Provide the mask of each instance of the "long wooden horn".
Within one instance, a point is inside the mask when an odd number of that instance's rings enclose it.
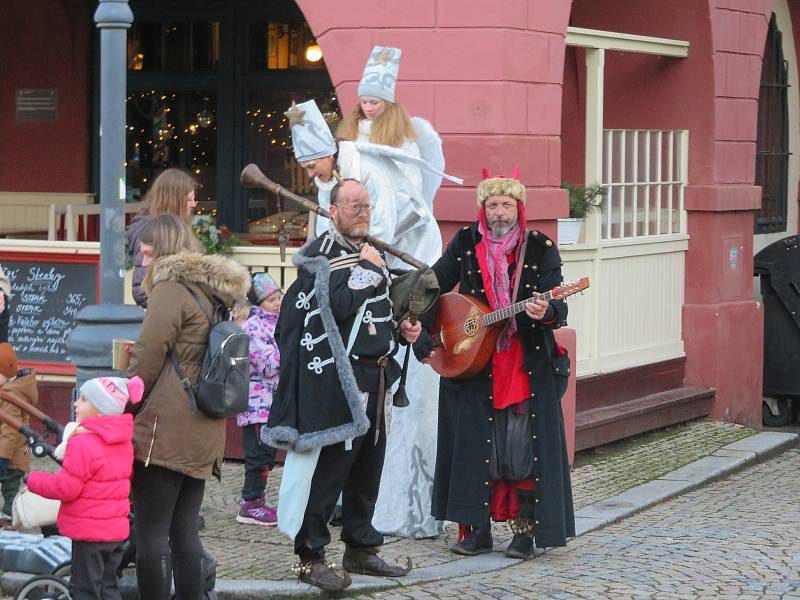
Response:
[[[330,214],[316,203],[294,193],[271,180],[265,175],[257,165],[251,163],[244,167],[240,179],[243,186],[264,189],[293,201],[323,217],[331,219]],[[396,257],[415,268],[424,268],[428,265],[382,241],[367,234],[366,239],[371,245]]]

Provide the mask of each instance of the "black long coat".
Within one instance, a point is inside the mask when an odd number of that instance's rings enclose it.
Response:
[[[524,349],[524,365],[528,373],[533,402],[529,402],[533,422],[536,495],[536,541],[538,547],[564,546],[567,538],[575,535],[572,495],[562,411],[560,400],[565,390],[569,371],[569,356],[557,354],[552,330],[566,323],[567,307],[563,301],[552,300],[545,320],[556,319],[552,326],[533,321],[523,312],[516,316],[517,327]],[[491,361],[481,373],[469,379],[440,379],[438,443],[432,506],[433,517],[478,526],[485,521],[490,500],[489,483],[489,459],[492,441],[492,386]],[[459,231],[442,256],[433,267],[443,291],[452,289],[458,283],[458,293],[471,294],[488,305],[475,248],[481,237],[476,223]],[[531,230],[525,254],[517,301],[531,297],[532,293],[546,291],[562,283],[560,255],[554,243],[542,233]],[[514,281],[512,264],[510,282]]]

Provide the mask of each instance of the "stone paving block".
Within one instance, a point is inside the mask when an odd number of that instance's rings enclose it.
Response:
[[[671,480],[686,481],[698,483],[719,477],[738,469],[742,468],[745,464],[745,458],[739,457],[707,456],[685,466],[675,470],[661,477],[662,480]]]
[[[585,517],[576,513],[575,522],[576,532],[576,536],[581,536],[588,532],[602,527],[609,523],[609,521],[603,519],[591,517]]]
[[[800,442],[800,436],[794,433],[774,432],[763,432],[758,434],[724,446],[725,450],[740,450],[754,452],[761,458],[763,456],[769,456],[775,453],[796,445]]]
[[[485,573],[505,568],[523,561],[505,557],[500,551],[469,557],[443,564],[413,570],[409,575],[395,580],[401,587],[424,581],[435,581],[443,579],[450,579],[476,573]]]
[[[638,511],[680,494],[694,486],[690,483],[662,478],[635,487],[594,505],[624,508],[632,505]],[[631,513],[627,511],[626,515]]]
[[[710,454],[710,456],[731,457],[737,457],[744,458],[748,465],[758,461],[758,456],[755,452],[746,450],[734,450],[724,447]]]

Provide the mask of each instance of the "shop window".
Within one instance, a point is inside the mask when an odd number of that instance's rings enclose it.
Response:
[[[216,183],[217,149],[216,94],[211,92],[165,92],[150,90],[129,93],[127,100],[127,176],[129,200],[139,200],[158,174],[170,167],[181,167],[193,175],[199,183],[197,194],[199,209],[213,211],[216,207],[215,189]]]
[[[207,22],[157,23],[135,22],[129,31],[127,53],[129,71],[175,71],[179,72],[206,71],[216,71],[219,57],[219,21]]]
[[[316,194],[312,183],[294,159],[289,128],[283,114],[293,101],[316,100],[333,127],[340,116],[338,102],[319,47],[297,4],[292,0],[253,1],[249,0],[195,0],[184,2],[157,0],[130,0],[136,19],[128,36],[127,110],[127,200],[141,200],[158,174],[171,167],[183,168],[199,181],[197,213],[208,214],[255,243],[274,243],[282,226],[293,242],[305,240],[304,222],[307,212],[289,202],[278,203],[273,195],[260,190],[242,188],[238,179],[244,164],[256,162],[270,178],[308,197]]]
[[[267,22],[269,23],[251,23],[249,40],[250,48],[249,67],[251,71],[295,69],[306,69],[317,70],[325,68],[322,53],[307,24],[299,23]]]
[[[755,213],[755,234],[785,231],[787,218],[788,169],[789,152],[788,83],[788,68],[782,52],[782,33],[778,30],[774,13],[770,22],[763,59],[758,109],[758,120],[756,154],[755,185],[762,186],[762,202],[760,210]]]

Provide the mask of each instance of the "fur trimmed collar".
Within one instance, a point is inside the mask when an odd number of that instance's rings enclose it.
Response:
[[[144,283],[145,290],[149,293],[154,285],[162,281],[170,280],[193,284],[203,287],[232,302],[243,302],[251,284],[251,280],[248,270],[243,266],[232,259],[217,255],[205,255],[197,253],[186,252],[159,258],[152,266]]]

